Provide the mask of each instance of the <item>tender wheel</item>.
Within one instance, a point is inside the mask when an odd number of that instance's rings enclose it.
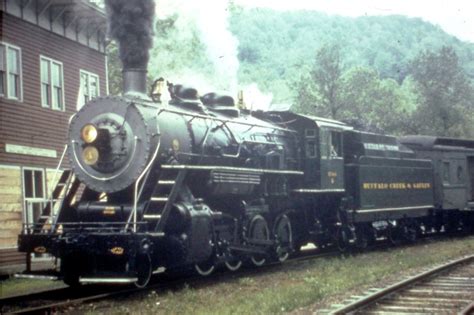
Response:
[[[199,263],[194,265],[194,267],[197,273],[202,276],[207,276],[211,274],[215,269],[215,265],[213,260],[212,259],[208,260],[209,261]]]
[[[387,229],[387,238],[390,244],[395,246],[400,245],[401,241],[401,235],[400,228],[393,225],[389,225],[389,226]]]
[[[369,225],[361,225],[356,228],[356,240],[355,244],[359,250],[363,250],[367,249],[367,247],[372,245],[375,243],[376,237],[375,232],[371,226]]]
[[[367,249],[367,248],[369,244],[369,236],[364,232],[359,232],[361,233],[357,233],[356,245],[358,249],[363,251],[363,250]]]
[[[260,215],[255,215],[252,219],[250,223],[249,236],[250,239],[263,240],[269,240],[270,235],[267,222],[266,222],[265,218]],[[254,255],[250,257],[252,262],[255,266],[262,266],[266,261],[266,255]]]
[[[336,237],[337,237],[336,241],[338,250],[341,252],[345,252],[349,249],[350,241],[350,232],[347,227],[340,226],[338,229]]]
[[[274,226],[273,231],[274,234],[278,243],[278,245],[275,250],[276,256],[281,263],[287,260],[292,250],[293,244],[293,240],[292,229],[290,220],[287,215],[281,215],[277,220]]]
[[[412,225],[408,225],[403,227],[403,231],[404,239],[409,243],[415,243],[418,237],[418,231],[416,226]]]
[[[136,287],[141,288],[145,287],[149,282],[151,278],[152,274],[152,267],[151,258],[149,254],[139,254],[136,258],[136,266],[137,270],[136,274],[138,279],[134,284]]]

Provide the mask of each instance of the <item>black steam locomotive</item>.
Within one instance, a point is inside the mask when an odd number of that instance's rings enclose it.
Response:
[[[321,246],[334,245],[343,250],[353,246],[362,248],[384,236],[392,241],[413,240],[421,233],[472,229],[474,219],[474,141],[420,136],[400,138],[358,131],[341,122],[284,111],[253,112],[236,106],[232,97],[211,93],[200,97],[195,89],[177,85],[169,87],[171,101],[163,102],[146,97],[145,72],[127,70],[124,77],[126,89],[124,96],[98,98],[85,105],[70,121],[67,149],[70,167],[63,170],[49,202],[36,223],[26,226],[19,238],[19,250],[28,253],[48,253],[60,259],[60,274],[67,284],[90,283],[134,283],[138,286],[146,285],[152,273],[174,268],[193,267],[199,274],[208,275],[219,264],[236,271],[245,260],[259,266],[270,260],[283,260],[309,242]]]

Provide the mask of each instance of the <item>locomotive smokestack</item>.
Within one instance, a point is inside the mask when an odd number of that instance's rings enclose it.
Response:
[[[123,82],[123,88],[124,94],[132,92],[136,92],[146,94],[147,84],[147,78],[146,76],[147,72],[146,68],[129,69],[125,68],[122,72]]]
[[[131,93],[139,93],[146,94],[146,80],[147,66],[149,58],[149,49],[152,47],[155,4],[154,0],[105,0],[108,21],[109,35],[118,42],[119,54],[123,68],[123,84],[124,94]]]

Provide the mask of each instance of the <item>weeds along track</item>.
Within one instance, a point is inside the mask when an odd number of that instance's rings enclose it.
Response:
[[[474,314],[474,254],[447,263],[421,273],[383,289],[376,288],[369,290],[365,296],[354,296],[341,305],[334,305],[332,309],[320,313],[339,314],[398,314],[402,313],[417,314]]]

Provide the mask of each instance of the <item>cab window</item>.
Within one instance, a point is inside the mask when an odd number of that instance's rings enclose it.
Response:
[[[329,152],[331,157],[341,157],[342,155],[342,136],[340,132],[335,131],[331,131],[330,134],[330,152]]]
[[[317,149],[317,143],[316,138],[317,132],[316,134],[316,129],[305,129],[305,143],[306,143],[305,147],[306,157],[309,158],[316,158],[318,154]]]

